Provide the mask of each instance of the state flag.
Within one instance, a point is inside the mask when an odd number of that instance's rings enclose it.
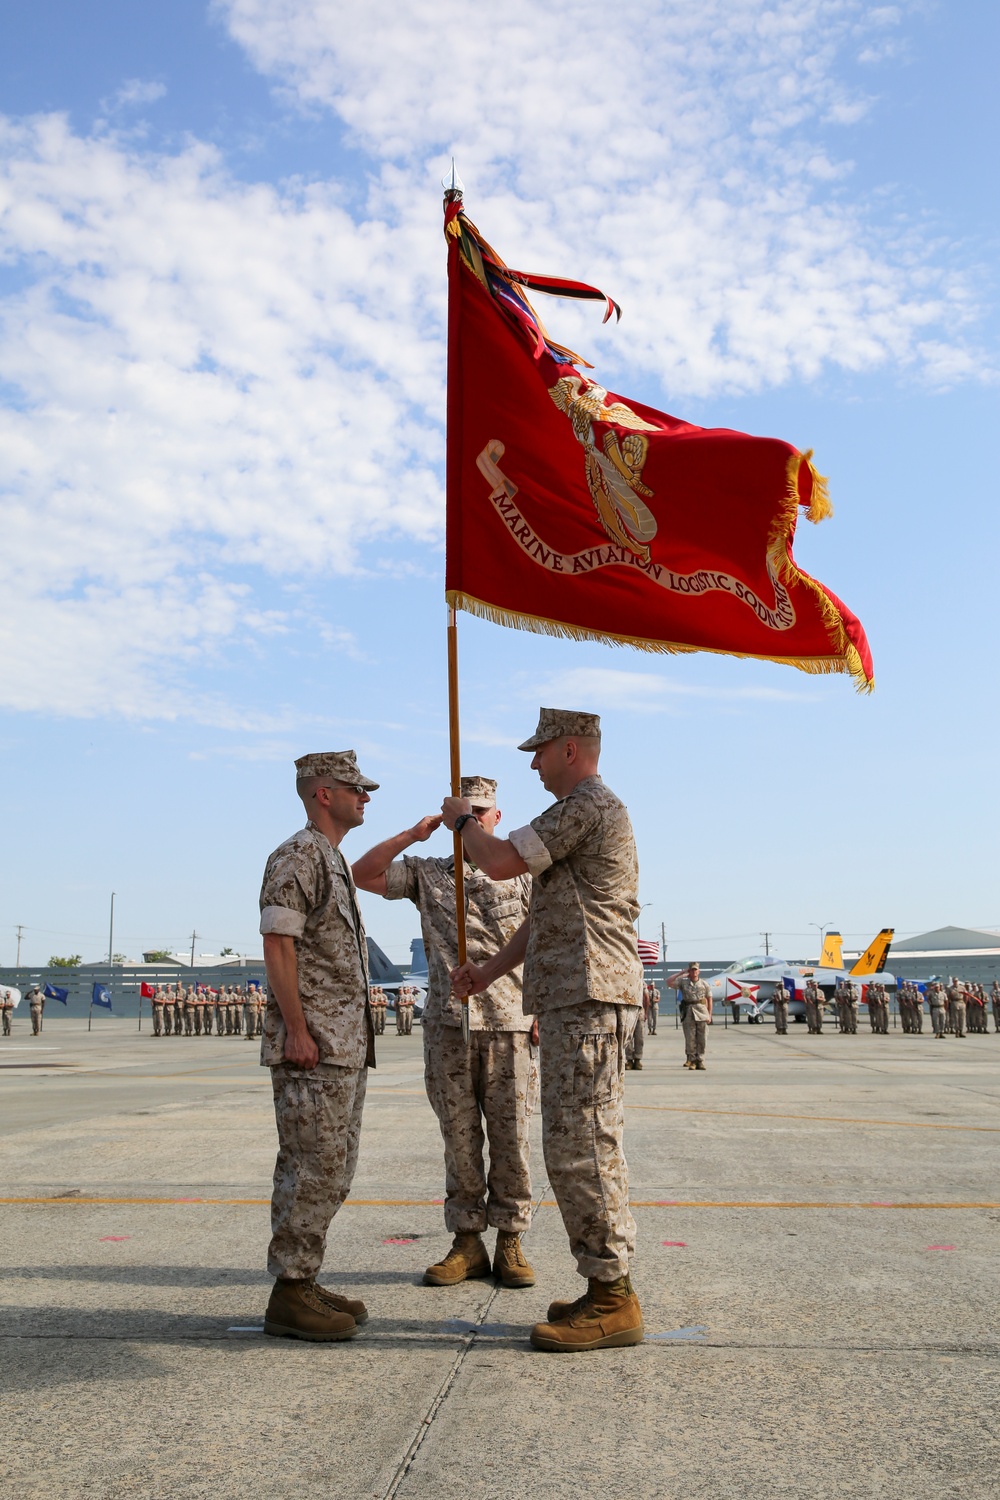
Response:
[[[106,1008],[111,1012],[112,1006],[110,990],[105,986],[98,983],[94,983],[92,993],[92,1004]]]

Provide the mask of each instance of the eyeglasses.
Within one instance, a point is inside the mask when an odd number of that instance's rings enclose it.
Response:
[[[332,786],[327,786],[317,787],[312,794],[315,799],[319,790],[324,790],[333,791],[344,790],[358,796],[366,794],[366,788],[358,784],[338,783]]]

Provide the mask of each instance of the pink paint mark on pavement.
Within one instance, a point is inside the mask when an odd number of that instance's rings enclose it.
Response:
[[[687,1248],[687,1243],[680,1241],[672,1241],[668,1240],[662,1242],[663,1246],[668,1247]]]
[[[925,1247],[930,1251],[954,1251],[956,1247],[954,1245],[942,1244],[936,1244]]]
[[[101,1237],[101,1242],[115,1242],[113,1243],[123,1242],[129,1240],[132,1236],[122,1235],[110,1235]]]
[[[381,1241],[382,1245],[410,1245],[417,1242],[414,1238],[388,1238]]]

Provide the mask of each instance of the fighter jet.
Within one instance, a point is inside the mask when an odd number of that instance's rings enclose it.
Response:
[[[833,997],[838,982],[845,980],[859,981],[877,975],[887,989],[895,989],[896,977],[885,972],[885,965],[894,933],[894,928],[883,928],[849,970],[842,965],[842,935],[837,931],[827,932],[819,960],[816,964],[792,964],[775,955],[754,955],[740,960],[709,980],[714,1002],[729,1004],[735,1022],[745,1013],[749,1022],[759,1022],[765,1013],[770,1013],[774,991],[779,985],[790,991],[794,985],[794,998],[789,995],[789,1015],[797,1020],[804,1019],[805,1009],[801,996],[809,979],[814,977],[828,1000]]]

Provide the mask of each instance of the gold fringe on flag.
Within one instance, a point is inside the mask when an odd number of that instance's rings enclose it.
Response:
[[[844,636],[844,652],[839,656],[799,657],[747,652],[653,640],[608,632],[518,612],[491,604],[457,590],[450,590],[445,594],[448,605],[499,625],[543,635],[634,648],[655,654],[673,655],[705,652],[747,659],[762,660],[790,666],[808,674],[823,675],[842,673],[846,667],[859,685],[859,691],[870,691],[857,651]],[[826,621],[828,609],[836,622],[840,635],[845,636],[839,616],[824,593],[821,601]],[[808,575],[798,574],[799,580],[817,588]]]

